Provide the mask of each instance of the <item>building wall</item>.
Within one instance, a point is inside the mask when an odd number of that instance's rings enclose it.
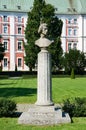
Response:
[[[62,47],[64,52],[68,52],[71,47],[71,49],[75,48],[79,50],[84,52],[85,54],[86,52],[86,16],[84,15],[58,15],[57,17],[61,19],[63,21],[62,36],[61,34],[62,43]]]
[[[24,30],[26,25],[27,15],[26,13],[22,13],[6,12],[1,12],[0,15],[0,33],[2,36],[2,43],[4,44],[5,48],[5,52],[4,59],[2,63],[3,71],[14,71],[16,66],[17,66],[17,69],[20,70],[25,71],[23,70],[28,70],[28,68],[24,63],[24,58],[25,54],[23,44],[24,40],[25,42],[25,37]]]
[[[25,38],[24,30],[26,26],[27,18],[27,13],[7,12],[0,12],[0,33],[2,36],[2,43],[5,44],[5,53],[4,60],[2,62],[3,71],[14,71],[16,66],[18,70],[23,71],[29,70],[29,69],[25,64],[24,58],[25,54],[24,48],[23,45],[23,41],[26,41]],[[86,15],[57,15],[57,17],[61,19],[63,22],[62,34],[61,36],[63,52],[68,52],[70,48],[75,48],[86,53]]]

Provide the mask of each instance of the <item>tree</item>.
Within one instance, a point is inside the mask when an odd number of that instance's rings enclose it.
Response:
[[[35,42],[39,37],[38,30],[39,24],[40,26],[40,21],[43,22],[47,23],[48,25],[49,30],[48,34],[49,38],[54,40],[53,46],[52,44],[50,48],[49,46],[49,49],[52,54],[53,61],[53,65],[57,65],[55,66],[59,65],[59,59],[58,59],[62,53],[61,43],[60,38],[59,39],[58,41],[58,37],[60,37],[61,33],[62,29],[62,21],[58,19],[55,15],[55,10],[53,6],[49,4],[46,4],[44,0],[34,0],[33,7],[29,13],[28,11],[28,16],[25,32],[25,37],[27,41],[27,44],[24,44],[25,50],[26,55],[25,58],[26,65],[28,65],[31,71],[33,67],[34,69],[35,64],[37,61],[37,53],[39,52],[39,48],[36,46],[35,47]],[[58,64],[54,62],[57,62],[55,61],[58,60]],[[55,58],[55,56],[57,56],[56,60]],[[54,50],[55,48],[55,52]]]
[[[74,72],[78,74],[83,74],[84,70],[86,66],[86,58],[84,53],[79,51],[80,50],[70,50],[69,53],[65,53],[64,58],[64,63],[65,71],[68,73],[70,73],[73,68],[74,70]]]
[[[61,41],[60,37],[57,37],[54,42],[49,48],[49,50],[52,56],[52,70],[55,71],[60,70],[62,67],[61,61],[62,57],[63,51],[61,47]]]
[[[2,36],[0,34],[0,62],[3,60],[4,54],[4,48],[2,42],[1,44],[1,40]],[[0,70],[2,70],[2,65],[0,64]]]

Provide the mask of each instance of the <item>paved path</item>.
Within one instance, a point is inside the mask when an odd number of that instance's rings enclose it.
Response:
[[[17,104],[17,112],[24,112],[28,111],[29,107],[33,105],[31,104]],[[59,108],[62,106],[59,104],[54,105],[57,106]]]
[[[19,112],[23,112],[28,111],[28,109],[30,105],[31,104],[17,104],[17,111]]]

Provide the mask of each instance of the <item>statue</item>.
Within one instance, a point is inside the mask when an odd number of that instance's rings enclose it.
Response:
[[[53,42],[51,41],[47,38],[47,36],[48,28],[46,23],[42,23],[42,25],[41,23],[38,29],[38,33],[40,34],[40,38],[39,39],[35,41],[35,45],[36,45],[41,48],[41,50],[38,54],[38,83],[37,96],[37,100],[36,105],[45,106],[52,106],[53,104],[52,100],[52,96],[51,92],[52,94],[51,87],[52,89],[51,78],[51,58],[50,54],[47,49],[47,47]]]
[[[46,23],[42,23],[39,27],[38,32],[39,33],[41,38],[47,37],[46,36],[48,31],[47,24]]]
[[[48,30],[47,25],[46,23],[43,23],[39,26],[38,33],[40,33],[40,37],[36,42],[35,40],[35,44],[41,48],[41,50],[38,54],[38,64],[37,85],[37,100],[35,104],[29,106],[29,108],[27,112],[22,113],[22,114],[19,118],[18,122],[20,123],[18,124],[23,124],[40,125],[52,125],[62,123],[67,123],[71,121],[68,114],[63,113],[57,106],[55,106],[52,100],[52,85],[51,68],[51,58],[50,54],[47,49],[47,47],[53,42],[46,38]]]
[[[43,24],[40,24],[38,31],[39,35],[40,33],[40,37],[37,41],[36,39],[35,45],[39,46],[41,49],[42,50],[43,49],[47,50],[45,49],[54,41],[50,41],[50,40],[46,38],[48,30],[47,24],[45,23],[41,23]]]

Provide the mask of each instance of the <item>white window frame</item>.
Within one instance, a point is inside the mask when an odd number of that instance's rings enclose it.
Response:
[[[22,40],[18,40],[17,45],[17,49],[18,51],[22,51]],[[19,44],[20,44],[20,45],[19,46]]]
[[[22,20],[22,17],[20,16],[17,17],[19,24]]]
[[[6,57],[4,57],[3,62],[3,67],[6,68],[8,67],[8,58]],[[7,61],[7,63],[5,63],[5,58]],[[5,64],[6,64],[6,65],[5,66]]]
[[[74,42],[73,44],[73,48],[74,50],[77,49],[77,42]]]
[[[72,34],[72,28],[68,28],[68,36],[71,36]]]
[[[68,20],[68,24],[71,24],[72,23],[72,19],[70,17]]]
[[[74,18],[73,22],[74,20],[74,24],[77,24],[77,18]]]
[[[3,25],[3,33],[6,34],[8,33],[8,26],[7,25]]]
[[[74,33],[73,32],[74,36],[77,36],[77,29],[75,27],[73,31]]]
[[[71,48],[72,50],[72,42],[68,42],[68,52]]]
[[[6,22],[8,21],[8,18],[5,14],[3,17],[3,21]]]
[[[22,27],[20,26],[18,26],[18,34],[22,34]],[[20,30],[19,31],[19,29],[20,29]]]
[[[18,57],[17,59],[17,66],[18,68],[22,68],[23,62],[23,58],[22,57]],[[21,66],[19,65],[19,61],[18,60],[21,59]]]
[[[8,51],[8,40],[4,40],[3,43],[5,51]],[[6,42],[7,45],[5,45]]]

